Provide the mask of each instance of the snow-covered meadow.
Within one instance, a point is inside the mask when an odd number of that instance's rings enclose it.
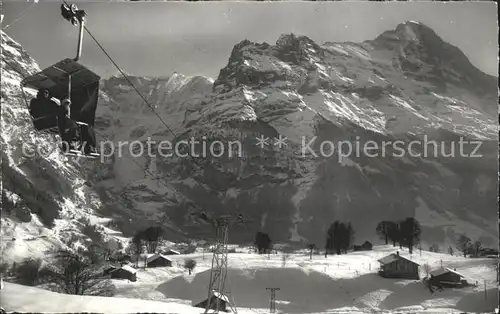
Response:
[[[229,299],[235,302],[239,313],[267,313],[269,305],[269,292],[266,287],[277,287],[281,289],[276,292],[276,309],[281,313],[393,313],[478,313],[493,312],[497,302],[497,292],[496,273],[493,267],[494,259],[462,257],[416,250],[411,257],[407,251],[389,246],[376,246],[373,251],[360,251],[338,256],[313,255],[312,261],[306,251],[287,255],[284,260],[283,254],[260,255],[243,250],[229,255],[228,279],[226,283]],[[63,295],[35,288],[6,283],[1,291],[2,306],[6,311],[39,312],[89,312],[112,313],[135,312],[180,313],[201,313],[191,305],[206,298],[211,260],[211,254],[193,253],[194,254],[169,256],[174,262],[172,267],[139,269],[136,282],[115,279],[111,280],[117,289],[113,298]],[[399,250],[400,254],[422,265],[429,264],[432,269],[442,267],[454,268],[465,276],[468,282],[479,285],[466,288],[448,289],[431,293],[421,281],[382,278],[377,273],[379,266],[377,259]],[[189,258],[196,259],[197,265],[191,276],[183,268],[184,260]],[[426,275],[421,266],[421,279]]]

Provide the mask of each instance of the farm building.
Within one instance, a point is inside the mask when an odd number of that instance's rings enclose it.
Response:
[[[111,278],[120,279],[127,279],[134,282],[137,280],[137,275],[136,277],[137,270],[127,265],[124,265],[114,270],[109,273]]]
[[[211,296],[210,300],[211,304],[210,309],[215,310],[216,308],[217,300],[218,298],[219,304],[219,310],[223,311],[227,311],[227,305],[229,301],[228,297],[213,290],[213,294]],[[207,299],[193,306],[195,307],[204,308],[204,310],[207,306],[207,304],[209,301],[208,297]]]
[[[361,245],[354,245],[354,251],[363,251],[372,250],[373,246],[370,241],[366,241]]]
[[[165,251],[161,254],[164,255],[180,255],[180,252],[175,250],[170,249]]]
[[[105,276],[110,274],[113,271],[117,269],[117,267],[112,265],[111,265],[107,267],[103,270],[103,275]]]
[[[419,264],[399,255],[399,251],[395,254],[391,254],[383,258],[378,260],[381,265],[379,273],[382,277],[387,278],[392,278],[415,279],[419,279]]]
[[[152,256],[151,256],[148,258],[146,263],[147,265],[147,267],[171,267],[172,265],[172,260],[168,259],[168,258],[161,254],[156,254]]]
[[[482,248],[479,255],[484,257],[491,258],[498,258],[499,256],[499,252],[497,250],[489,248]]]
[[[445,287],[456,287],[463,286],[467,284],[465,277],[454,269],[454,270],[447,268],[441,268],[430,272],[430,277],[429,281],[434,284],[439,285]]]

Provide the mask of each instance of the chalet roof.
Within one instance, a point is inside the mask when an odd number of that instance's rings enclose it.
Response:
[[[161,258],[169,261],[172,262],[172,260],[161,254],[156,254],[154,255],[153,255],[147,258],[147,263],[149,263],[159,258]]]
[[[398,255],[393,253],[389,255],[382,258],[378,260],[378,262],[385,265],[390,264],[399,259],[404,259],[408,261],[417,265],[419,265],[419,264],[400,255]]]
[[[169,249],[165,252],[168,253],[170,252],[178,255],[180,255],[180,252],[172,249]]]
[[[229,303],[229,300],[227,296],[216,291],[213,291],[213,293],[214,297],[215,297],[227,303]]]
[[[465,276],[458,272],[449,268],[443,267],[445,268],[440,268],[430,272],[429,274],[433,276],[438,276],[442,275],[446,273],[452,273],[465,278]]]
[[[138,271],[136,269],[131,267],[132,266],[124,265],[119,268],[116,268],[116,269],[111,272],[113,272],[117,271],[121,269],[132,274],[134,274]]]

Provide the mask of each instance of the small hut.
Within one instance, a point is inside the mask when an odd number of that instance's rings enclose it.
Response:
[[[433,271],[429,273],[430,276],[429,281],[435,285],[439,285],[443,287],[459,287],[467,285],[467,281],[465,280],[465,276],[458,272],[454,268],[453,270],[449,268],[444,267]]]
[[[367,241],[365,241],[362,246],[363,249],[366,250],[372,250],[373,248],[373,244],[371,242]]]
[[[114,270],[109,273],[111,278],[120,279],[127,279],[133,282],[137,281],[137,270],[127,265],[124,265]]]
[[[172,265],[172,260],[171,260],[163,255],[161,254],[156,254],[152,256],[151,256],[148,258],[146,263],[147,267],[171,267]]]
[[[373,246],[370,241],[366,241],[361,245],[354,245],[354,251],[363,251],[372,250]]]
[[[117,267],[115,266],[111,265],[109,266],[105,268],[104,267],[103,274],[105,276],[109,275],[112,271],[113,271],[117,269]]]
[[[214,310],[218,309],[217,308],[217,300],[219,303],[219,310],[223,311],[227,311],[229,301],[228,297],[216,291],[213,291],[211,296],[209,300],[207,297],[207,299],[194,305],[194,307],[197,307],[206,309],[208,301],[209,303],[210,301],[210,305],[209,309]]]
[[[391,254],[377,261],[382,265],[379,273],[382,277],[387,278],[417,279],[419,279],[419,267],[420,265],[404,257],[400,256],[399,251],[395,254]]]

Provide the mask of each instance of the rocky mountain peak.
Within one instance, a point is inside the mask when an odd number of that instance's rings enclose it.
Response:
[[[384,32],[374,40],[368,42],[379,50],[389,50],[395,52],[397,57],[395,61],[406,74],[419,80],[432,81],[435,86],[441,90],[448,88],[448,83],[461,87],[483,94],[490,99],[496,98],[496,92],[494,88],[497,84],[495,78],[482,72],[476,68],[459,48],[443,40],[435,31],[425,24],[413,21],[408,21],[398,25],[395,29]],[[491,112],[492,108],[484,108]]]
[[[204,137],[221,141],[238,139],[243,143],[242,156],[237,158],[206,158],[200,161],[202,166],[193,168],[187,158],[136,158],[133,164],[129,156],[112,159],[95,169],[77,169],[92,178],[92,185],[100,188],[100,195],[117,201],[106,211],[126,230],[157,221],[178,233],[195,237],[203,231],[200,226],[190,225],[189,212],[193,208],[218,214],[238,210],[254,225],[236,235],[242,241],[252,241],[257,230],[268,232],[274,241],[324,241],[324,232],[334,219],[352,220],[358,238],[373,240],[375,224],[379,220],[416,214],[428,237],[425,241],[453,243],[454,231],[467,230],[474,238],[491,237],[496,231],[491,212],[497,201],[495,171],[497,163],[478,159],[438,159],[352,156],[343,160],[301,155],[300,144],[303,139],[319,138],[312,148],[318,153],[320,141],[354,140],[358,136],[362,141],[408,139],[410,134],[433,134],[433,138],[441,140],[447,132],[491,141],[496,156],[497,122],[495,116],[484,112],[484,107],[495,107],[497,103],[475,88],[482,83],[469,78],[465,72],[483,76],[488,93],[496,92],[495,81],[476,69],[465,59],[457,57],[451,62],[443,59],[430,43],[440,41],[423,26],[406,23],[366,44],[344,43],[317,44],[306,37],[285,33],[273,45],[243,40],[234,47],[227,63],[214,83],[201,77],[187,77],[177,73],[167,77],[135,77],[136,86],[177,135]],[[145,141],[149,137],[172,140],[172,136],[137,93],[120,78],[105,80],[96,119],[100,121],[98,131],[111,139]],[[15,123],[27,116],[25,109],[13,110],[21,98],[16,91],[21,75],[11,68],[2,74],[2,102],[5,94],[11,113],[7,115],[2,107],[2,128],[14,134],[2,133],[2,139],[12,147],[5,153],[13,180],[3,189],[26,188],[12,191],[30,202],[32,213],[37,209],[31,186],[25,182],[30,175],[16,170],[16,136],[22,133],[25,140],[33,133],[28,124],[21,131]],[[52,178],[67,177],[67,163],[30,161],[32,171],[51,166]],[[274,144],[259,149],[254,140],[261,135],[271,138],[285,136],[288,145],[279,149]],[[74,182],[60,179],[67,184],[51,194],[70,196]],[[24,58],[9,60],[27,70]],[[144,177],[145,170],[153,172],[156,178]],[[457,222],[456,227],[449,227],[450,218]],[[78,206],[86,206],[84,200],[78,199]],[[450,48],[454,56],[461,55]],[[21,54],[18,48],[11,54]],[[62,205],[56,211],[65,212]],[[39,186],[52,186],[43,182]]]

